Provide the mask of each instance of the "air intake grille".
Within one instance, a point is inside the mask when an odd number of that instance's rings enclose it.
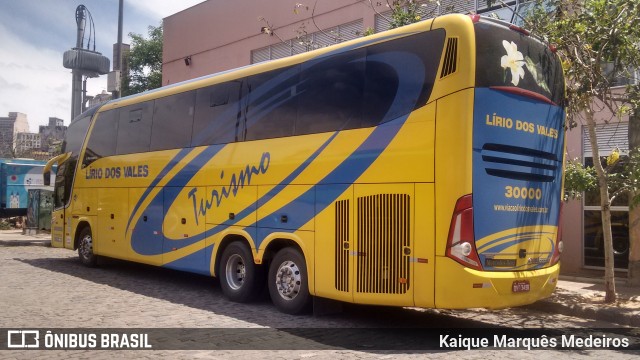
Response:
[[[444,59],[440,77],[443,78],[455,72],[457,68],[457,58],[458,38],[448,38],[447,40],[446,51],[444,57]]]
[[[349,254],[350,250],[349,237],[349,200],[343,200],[335,202],[335,267],[335,288],[339,291],[349,292]]]
[[[383,194],[358,198],[357,223],[358,244],[357,271],[357,283],[356,287],[358,292],[367,293],[402,294],[406,293],[410,285],[410,261],[409,257],[410,251],[410,196],[403,194]]]

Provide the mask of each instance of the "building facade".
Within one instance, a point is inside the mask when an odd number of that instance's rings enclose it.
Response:
[[[10,158],[14,156],[18,143],[17,139],[18,133],[29,132],[29,126],[26,113],[24,114],[17,112],[9,112],[7,117],[0,117],[0,157]]]
[[[39,132],[41,139],[41,143],[39,148],[41,152],[47,153],[49,155],[55,155],[59,150],[62,142],[66,133],[67,128],[64,124],[64,120],[54,117],[50,117],[47,126],[41,125],[39,128]]]
[[[563,257],[564,274],[581,275],[600,275],[604,266],[604,238],[602,230],[600,198],[599,191],[591,191],[586,193],[579,200],[569,200],[564,204],[563,215],[563,235],[565,247],[565,253],[570,254]],[[613,173],[623,169],[629,149],[628,131],[629,125],[629,117],[625,115],[619,120],[606,106],[593,106],[600,110],[595,113],[597,122],[596,133],[599,153],[601,160],[607,157],[615,151],[620,153],[620,160],[616,166],[609,170]],[[619,277],[626,277],[629,261],[629,197],[624,193],[614,199],[611,208],[611,215],[614,255],[614,267]],[[567,143],[566,160],[578,162],[589,166],[593,165],[593,151],[589,138],[586,122],[578,120],[578,126],[567,132]],[[612,92],[622,91],[622,87],[613,87]]]
[[[105,103],[112,99],[112,95],[104,90],[99,94],[92,96],[88,97],[87,108],[91,108],[94,106]]]
[[[16,133],[16,140],[15,151],[16,157],[30,157],[30,153],[34,150],[36,151],[40,151],[41,145],[41,135],[38,133],[22,132]]]

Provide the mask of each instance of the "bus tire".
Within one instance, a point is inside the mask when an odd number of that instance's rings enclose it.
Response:
[[[281,311],[288,314],[300,314],[309,310],[311,303],[311,297],[308,286],[308,278],[305,259],[301,253],[295,248],[287,247],[279,251],[275,256],[269,268],[268,285],[270,296],[274,305]]]
[[[220,279],[220,286],[225,297],[231,301],[243,303],[255,300],[264,283],[264,272],[263,267],[254,263],[252,253],[248,246],[242,242],[237,241],[228,245],[223,252],[219,269]]]
[[[88,225],[81,230],[78,240],[78,252],[79,258],[82,264],[88,267],[95,267],[97,264],[97,257],[93,251],[93,242],[91,229]]]

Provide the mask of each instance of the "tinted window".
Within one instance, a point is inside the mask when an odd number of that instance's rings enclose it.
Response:
[[[97,117],[96,122],[92,129],[87,148],[85,152],[83,164],[87,165],[96,160],[103,157],[115,155],[116,151],[116,140],[119,109],[115,109],[100,113]]]
[[[153,102],[150,101],[139,104],[128,106],[120,109],[116,150],[117,155],[149,151],[150,147],[151,131],[153,112]]]
[[[252,76],[245,80],[245,91],[246,95],[243,100],[247,102],[244,124],[245,140],[251,140],[289,136],[293,135],[298,109],[297,94],[297,87],[299,80],[299,65]]]
[[[477,54],[476,85],[480,87],[501,86],[513,86],[535,92],[545,96],[555,103],[562,106],[564,102],[564,81],[562,68],[559,58],[546,46],[533,38],[494,23],[485,20],[476,24],[475,28],[477,43],[476,50]],[[524,77],[520,76],[514,77],[510,68],[502,68],[501,63],[502,58],[508,59],[510,56],[517,59],[524,57],[524,61],[516,61],[524,73]]]
[[[71,152],[76,155],[80,154],[81,147],[84,141],[91,119],[91,115],[86,116],[82,117],[70,125],[66,132],[65,139],[62,145],[62,153]]]
[[[364,99],[364,121],[363,126],[371,126],[403,116],[426,104],[433,87],[442,52],[445,34],[443,30],[435,30],[405,37],[371,46],[367,50],[366,79]]]
[[[404,116],[427,103],[434,84],[443,48],[445,34],[444,30],[435,30],[388,41],[363,48],[315,58],[301,65],[275,70],[246,78],[197,90],[196,109],[192,138],[192,146],[291,136],[372,126]]]
[[[195,91],[182,93],[155,100],[150,150],[159,150],[189,147],[191,143],[191,139],[195,102]]]
[[[239,120],[239,114],[240,108],[238,99],[239,99],[241,88],[241,80],[218,84],[197,90],[196,101],[196,107],[192,137],[192,146],[196,146],[225,143],[237,141],[237,124]]]
[[[360,127],[362,118],[363,96],[365,81],[365,50],[356,50],[328,57],[323,57],[303,64],[299,89],[299,98],[300,113],[296,128],[296,134],[302,134],[315,133]]]

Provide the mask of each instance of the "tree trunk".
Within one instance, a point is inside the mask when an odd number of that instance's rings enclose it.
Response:
[[[605,269],[605,274],[604,278],[605,284],[605,302],[610,303],[615,302],[617,297],[615,287],[613,246],[612,239],[610,202],[608,190],[608,182],[600,158],[596,134],[596,125],[593,113],[590,109],[586,109],[586,117],[590,142],[592,149],[593,163],[597,174],[600,193],[600,197],[603,237],[604,237]]]
[[[640,191],[631,193],[629,199],[629,255],[628,276],[627,283],[632,286],[640,286],[640,206],[633,206],[633,199],[640,195]],[[629,118],[628,131],[628,135],[630,155],[635,154],[637,157],[637,152],[640,151],[640,109],[635,109]],[[635,174],[638,170],[632,169],[631,173]],[[631,162],[632,166],[638,166]]]

